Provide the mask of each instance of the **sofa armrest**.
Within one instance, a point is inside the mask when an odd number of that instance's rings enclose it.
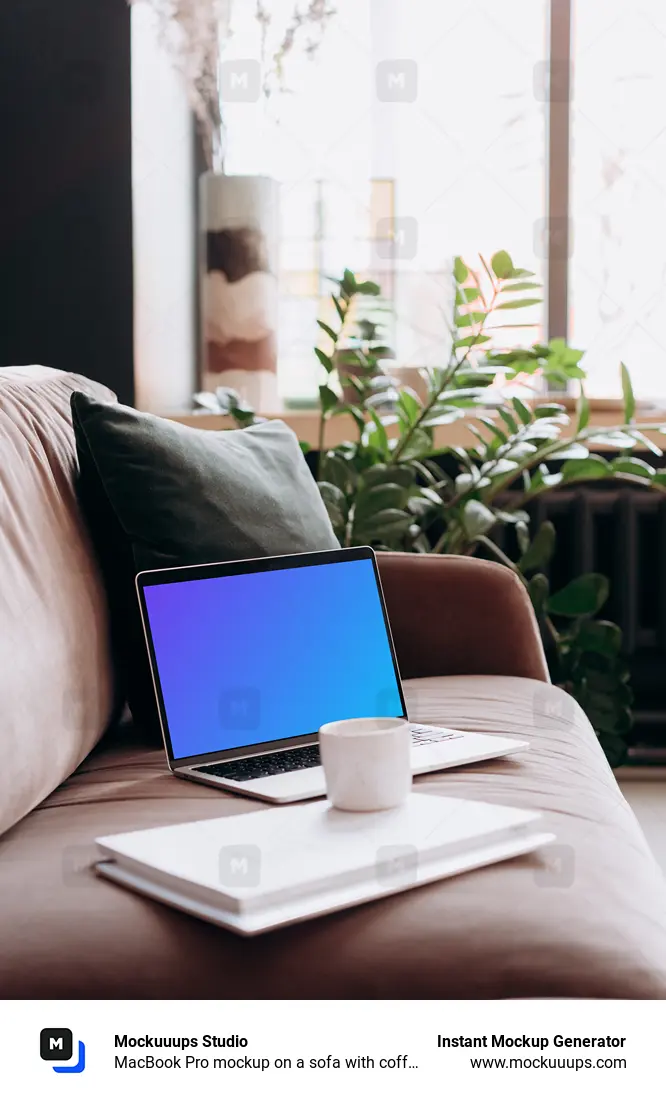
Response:
[[[548,682],[549,676],[541,638],[529,597],[519,579],[506,566],[463,556],[378,552],[377,559],[401,674],[405,679],[441,675],[482,674],[522,677]]]

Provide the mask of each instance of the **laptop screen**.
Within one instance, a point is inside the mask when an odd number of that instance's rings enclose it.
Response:
[[[403,705],[372,560],[368,558],[217,577],[144,585],[143,590],[158,679],[171,742],[172,758],[179,759],[315,733],[323,723],[354,717],[396,717],[403,714]]]

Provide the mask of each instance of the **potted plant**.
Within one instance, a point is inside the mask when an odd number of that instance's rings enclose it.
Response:
[[[487,554],[513,569],[528,591],[540,623],[554,682],[566,688],[584,707],[612,764],[622,762],[631,725],[631,692],[627,669],[620,654],[621,632],[615,624],[596,618],[608,596],[608,579],[596,573],[576,578],[558,592],[551,593],[547,570],[555,548],[555,528],[548,521],[532,532],[529,504],[557,486],[610,478],[666,492],[666,474],[631,452],[639,448],[661,453],[643,429],[666,432],[664,424],[635,425],[636,403],[627,367],[620,365],[624,412],[618,425],[600,430],[592,425],[584,385],[583,353],[559,340],[524,348],[493,348],[489,331],[504,327],[501,319],[536,303],[540,287],[532,272],[516,267],[507,252],[498,252],[488,261],[481,258],[478,272],[457,257],[453,271],[455,297],[449,354],[444,366],[427,371],[426,398],[386,377],[359,380],[354,406],[348,406],[335,381],[335,359],[317,351],[326,375],[321,387],[320,451],[316,470],[321,492],[341,545],[371,544],[379,548],[432,553]],[[579,393],[574,413],[548,398],[528,401],[497,384],[499,375],[508,383],[518,378],[577,385]],[[357,425],[357,437],[333,449],[325,448],[325,424],[339,413],[350,413]],[[436,447],[435,429],[466,417],[469,445]],[[514,557],[501,550],[492,536],[499,527],[511,528]],[[593,452],[595,444],[614,448],[615,456],[607,458]],[[497,407],[489,415],[486,398],[492,387]]]
[[[424,371],[426,390],[423,396],[380,372],[354,378],[354,401],[347,402],[338,374],[335,352],[355,293],[366,284],[346,271],[335,292],[338,327],[319,322],[329,341],[328,350],[314,348],[321,367],[319,445],[312,466],[334,528],[342,546],[364,545],[416,553],[480,554],[497,559],[514,571],[529,594],[540,625],[553,680],[578,700],[588,715],[611,764],[621,763],[632,723],[630,678],[621,654],[622,634],[617,624],[597,618],[609,595],[607,578],[595,572],[578,577],[553,593],[547,571],[555,549],[556,529],[547,521],[534,531],[529,507],[539,496],[555,488],[593,480],[609,479],[666,492],[666,474],[632,452],[639,449],[662,453],[644,429],[666,433],[666,424],[636,425],[636,403],[628,369],[621,364],[622,414],[616,426],[595,428],[584,389],[583,352],[557,340],[525,347],[503,347],[492,344],[491,332],[502,331],[505,318],[538,302],[540,287],[532,272],[516,267],[507,252],[498,252],[488,260],[479,258],[478,271],[457,257],[453,269],[454,299],[450,345],[442,366]],[[326,427],[333,416],[349,415],[355,425],[355,437],[334,448],[326,447]],[[576,386],[579,391],[574,411],[537,392],[551,382]],[[469,438],[466,444],[437,445],[436,429],[458,421],[463,422]],[[534,384],[530,400],[517,394],[512,384],[518,377]],[[509,531],[513,553],[501,549],[495,536],[499,528]],[[237,424],[250,423],[251,412],[242,408]],[[609,458],[593,452],[599,445],[613,449]]]

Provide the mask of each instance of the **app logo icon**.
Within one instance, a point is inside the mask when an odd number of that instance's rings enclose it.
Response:
[[[223,102],[258,102],[261,95],[261,63],[255,59],[240,59],[238,60],[228,60],[221,62],[219,75],[221,88],[221,97]]]
[[[222,885],[253,887],[259,885],[261,878],[261,851],[257,845],[229,845],[220,849],[219,866],[220,881]]]
[[[381,846],[377,851],[376,866],[377,877],[379,882],[387,886],[402,884],[406,886],[416,883],[418,875],[418,849],[412,844],[401,844]]]
[[[256,730],[260,727],[261,713],[261,702],[260,691],[256,688],[243,686],[223,690],[219,699],[219,716],[222,729],[226,731],[239,732]]]
[[[67,1028],[43,1028],[40,1033],[40,1058],[48,1062],[71,1063],[74,1053],[74,1041],[72,1031]],[[75,1064],[67,1064],[53,1065],[52,1069],[57,1073],[81,1073],[85,1068],[85,1046],[82,1041],[78,1041],[77,1052],[77,1060]]]
[[[376,67],[376,91],[379,100],[385,102],[400,102],[411,103],[417,99],[418,85],[418,72],[416,60],[411,59],[387,59],[378,63]]]

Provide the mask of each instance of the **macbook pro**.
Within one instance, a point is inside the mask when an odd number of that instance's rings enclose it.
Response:
[[[276,803],[286,803],[325,795],[325,786],[316,733],[324,723],[355,717],[408,717],[373,549],[358,548],[141,572],[136,582],[169,767],[176,776]],[[525,742],[502,736],[463,732],[412,722],[412,770],[416,775],[510,754],[528,747]]]

